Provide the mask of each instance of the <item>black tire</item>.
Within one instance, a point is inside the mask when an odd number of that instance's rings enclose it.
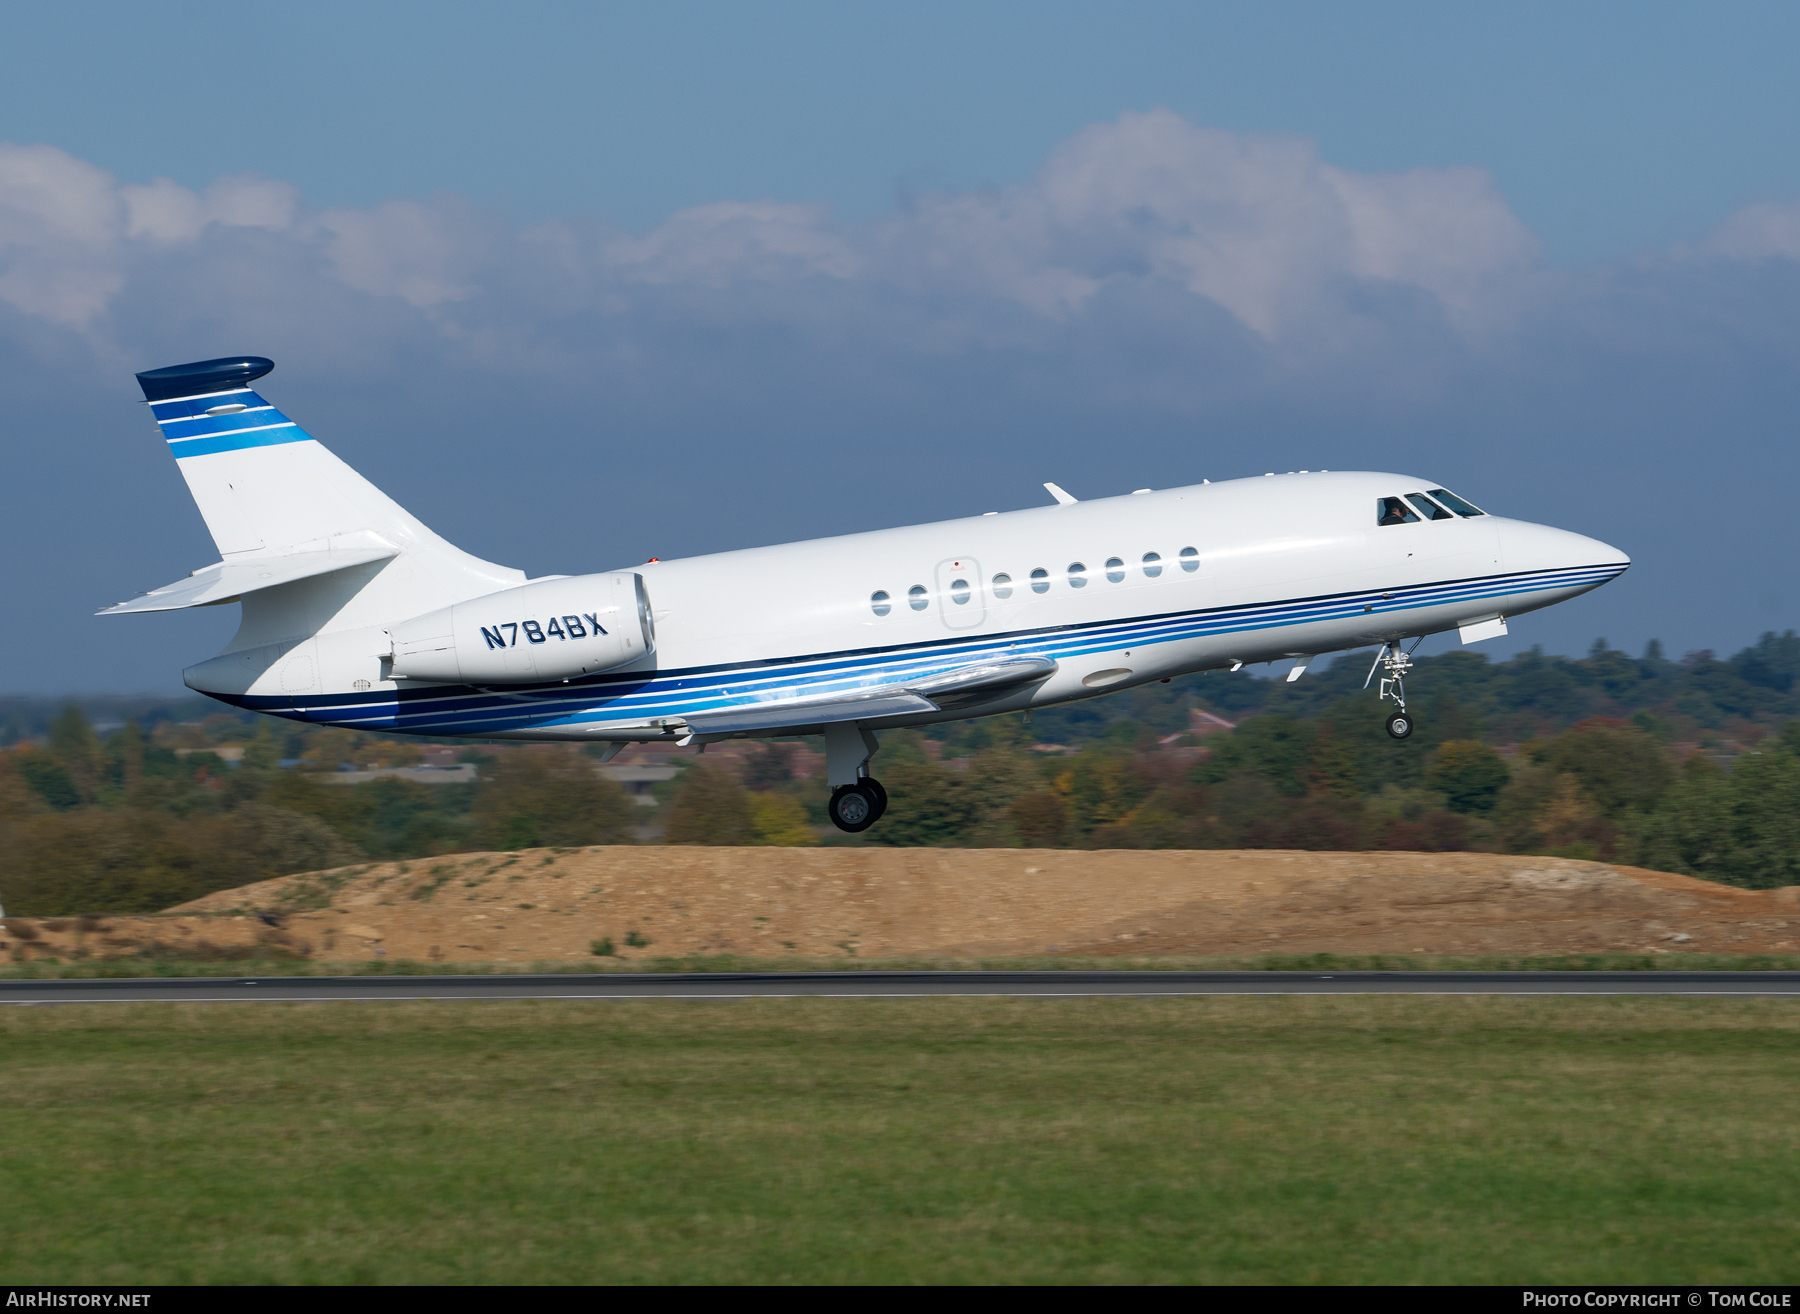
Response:
[[[1396,740],[1404,740],[1410,737],[1414,729],[1414,722],[1408,713],[1396,712],[1389,717],[1386,722],[1386,730],[1389,736]]]
[[[860,783],[863,787],[872,793],[876,802],[875,820],[879,820],[885,813],[888,807],[888,794],[883,785],[877,780],[872,777],[864,777]]]
[[[828,815],[835,826],[846,833],[859,833],[872,825],[879,815],[877,794],[860,784],[838,786],[832,793],[828,806]]]

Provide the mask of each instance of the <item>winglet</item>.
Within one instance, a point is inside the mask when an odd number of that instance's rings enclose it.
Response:
[[[1055,483],[1046,482],[1042,485],[1060,505],[1072,505],[1077,503],[1078,499],[1072,496]]]

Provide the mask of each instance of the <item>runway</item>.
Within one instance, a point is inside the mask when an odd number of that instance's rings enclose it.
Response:
[[[961,996],[1045,998],[1407,994],[1414,995],[1600,996],[1617,995],[1800,997],[1800,972],[1166,972],[1144,971],[929,972],[851,971],[803,973],[612,973],[544,975],[151,978],[0,981],[0,1003],[22,1005],[151,1002],[328,1002],[540,1000],[729,1000],[790,997],[891,998]]]

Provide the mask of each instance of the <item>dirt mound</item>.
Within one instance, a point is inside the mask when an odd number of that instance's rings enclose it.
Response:
[[[365,961],[374,956],[453,961],[585,958],[599,942],[623,959],[718,952],[761,957],[1009,956],[1042,954],[1223,955],[1282,953],[1509,955],[1585,952],[1800,952],[1800,887],[1754,893],[1674,875],[1572,860],[1475,854],[1140,851],[616,847],[466,855],[297,875],[219,893],[151,918],[11,919],[3,946],[26,958],[77,953],[101,958],[155,950],[179,956],[223,955],[259,943],[323,961]]]

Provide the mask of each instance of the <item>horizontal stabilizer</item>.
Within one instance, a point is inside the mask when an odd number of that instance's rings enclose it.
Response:
[[[1045,678],[1057,671],[1057,663],[1050,658],[1034,657],[985,662],[917,679],[843,694],[751,704],[684,716],[691,733],[706,736],[775,731],[789,727],[817,725],[941,711],[945,704],[966,700],[971,696]]]
[[[191,576],[95,614],[102,615],[165,611],[230,603],[248,593],[397,556],[398,548],[378,542],[363,546],[243,558],[215,564],[194,572]]]

